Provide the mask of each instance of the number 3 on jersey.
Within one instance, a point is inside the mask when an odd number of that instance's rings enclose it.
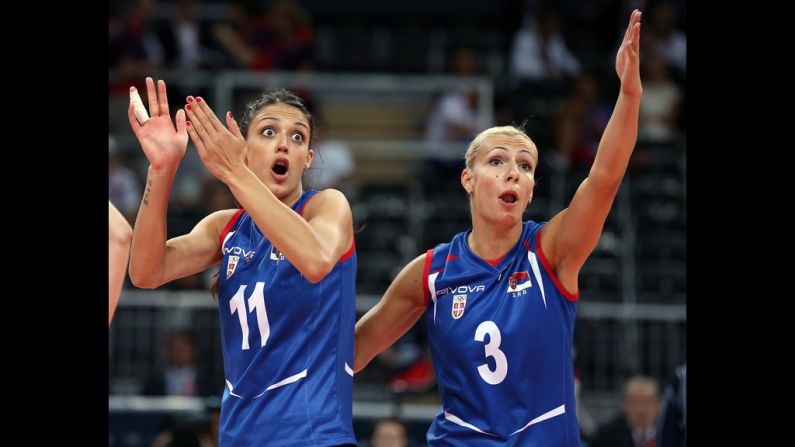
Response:
[[[253,292],[248,301],[249,313],[256,311],[256,316],[261,342],[261,347],[265,346],[270,333],[270,329],[264,299],[264,282],[257,282]],[[236,293],[229,302],[231,314],[237,312],[242,331],[242,349],[247,350],[250,348],[249,343],[249,336],[248,317],[246,311],[246,306],[244,296],[244,292],[247,286],[242,284]]]
[[[477,327],[474,340],[481,342],[485,341],[485,335],[489,334],[489,343],[485,344],[484,348],[486,357],[493,357],[495,361],[495,371],[490,370],[488,363],[482,364],[477,368],[480,375],[485,382],[491,385],[496,385],[502,382],[506,378],[508,367],[507,359],[503,351],[499,349],[501,342],[501,334],[497,325],[492,321],[484,321]]]

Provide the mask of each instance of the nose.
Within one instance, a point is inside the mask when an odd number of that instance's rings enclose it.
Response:
[[[288,137],[289,136],[285,135],[283,137],[278,139],[276,150],[278,154],[280,152],[286,154],[288,153]]]
[[[519,180],[519,175],[517,163],[511,160],[508,164],[508,168],[506,174],[506,181],[511,182],[517,183]]]

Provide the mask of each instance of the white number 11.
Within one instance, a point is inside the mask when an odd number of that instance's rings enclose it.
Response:
[[[248,301],[249,313],[256,311],[257,322],[261,340],[261,347],[265,346],[270,333],[270,329],[264,299],[264,282],[257,282],[253,292]],[[244,296],[244,292],[247,286],[242,284],[236,293],[229,302],[231,314],[237,312],[242,332],[242,349],[247,350],[250,348],[249,343],[249,332],[248,321]]]

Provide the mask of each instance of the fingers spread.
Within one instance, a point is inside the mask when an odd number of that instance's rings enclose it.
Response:
[[[165,83],[163,80],[159,80],[157,85],[158,87],[158,102],[160,114],[167,116],[170,116],[168,103]]]
[[[150,76],[146,78],[147,92],[148,98],[149,112],[151,117],[156,117],[160,116],[158,103],[157,98],[157,94],[153,80]]]

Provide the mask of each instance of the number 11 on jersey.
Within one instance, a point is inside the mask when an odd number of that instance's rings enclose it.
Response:
[[[256,316],[261,342],[261,347],[265,346],[270,333],[270,330],[264,298],[264,282],[257,282],[253,292],[248,300],[249,313],[256,311]],[[246,311],[246,304],[244,296],[246,285],[241,285],[236,293],[229,302],[231,314],[238,313],[238,317],[242,332],[242,349],[247,350],[250,348],[249,343],[249,336],[248,317]]]

